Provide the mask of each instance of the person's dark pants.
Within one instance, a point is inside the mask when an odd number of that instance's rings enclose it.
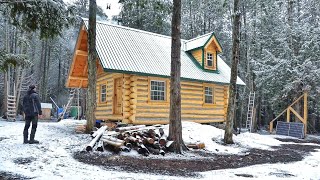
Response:
[[[31,122],[32,124],[32,125],[30,137],[30,141],[34,141],[34,139],[37,127],[38,120],[38,116],[26,116],[25,119],[25,125],[23,133],[24,137],[24,143],[27,143],[28,141],[28,132]]]

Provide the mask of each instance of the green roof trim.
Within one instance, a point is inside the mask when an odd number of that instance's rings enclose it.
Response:
[[[221,49],[222,52],[222,47],[215,35],[213,31],[210,37],[209,37],[207,41],[203,46],[204,48],[206,46],[213,36],[215,38],[217,42]]]
[[[204,56],[203,58],[204,54],[204,49],[202,52],[202,66],[200,65],[198,61],[194,58],[192,54],[189,53],[191,52],[186,52],[186,53],[189,57],[196,65],[196,66],[206,72],[214,73],[218,74],[220,73],[219,70],[215,70],[205,69],[204,66]]]
[[[195,51],[193,50],[203,49],[208,43],[211,39],[213,36],[215,38],[222,51],[223,51],[222,48],[222,47],[219,41],[216,37],[213,31],[212,33],[208,39],[205,43],[205,44],[196,48],[191,49],[185,52]],[[220,51],[219,53],[221,53]]]

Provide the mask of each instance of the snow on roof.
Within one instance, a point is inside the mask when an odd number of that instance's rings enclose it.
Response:
[[[101,64],[105,71],[129,73],[144,75],[170,77],[171,67],[171,37],[117,25],[101,22],[97,22],[96,29],[96,48]],[[229,66],[218,56],[217,61],[217,72],[211,72],[201,69],[191,57],[191,55],[186,52],[181,48],[181,78],[187,80],[193,80],[205,82],[213,82],[225,84],[229,84],[231,71]],[[193,44],[203,43],[203,46],[212,33],[193,39],[189,42],[191,47],[198,46]],[[237,79],[237,84],[242,85],[246,85],[240,78]],[[88,19],[83,19],[86,27],[88,27]]]

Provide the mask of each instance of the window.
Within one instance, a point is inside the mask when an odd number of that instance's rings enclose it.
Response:
[[[151,82],[150,80],[150,85],[151,89],[150,87],[151,92],[150,99],[154,101],[165,101],[165,90],[166,88],[165,81],[156,81],[152,80]]]
[[[213,66],[213,54],[211,53],[207,53],[207,66]]]
[[[213,88],[211,87],[205,87],[205,103],[209,104],[213,104],[214,103]]]
[[[101,85],[100,88],[100,102],[106,102],[106,85]]]

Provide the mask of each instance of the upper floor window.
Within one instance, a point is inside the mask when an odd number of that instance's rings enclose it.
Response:
[[[207,53],[207,66],[213,66],[213,54],[211,53]]]
[[[100,88],[100,102],[106,102],[106,85],[101,85]]]
[[[204,91],[205,95],[205,103],[209,104],[213,104],[214,102],[213,88],[211,87],[205,87],[205,93]]]
[[[166,89],[166,85],[165,81],[157,81],[151,80],[153,81],[150,81],[151,92],[150,99],[156,101],[165,101],[166,97],[165,98],[166,91],[165,93]]]

